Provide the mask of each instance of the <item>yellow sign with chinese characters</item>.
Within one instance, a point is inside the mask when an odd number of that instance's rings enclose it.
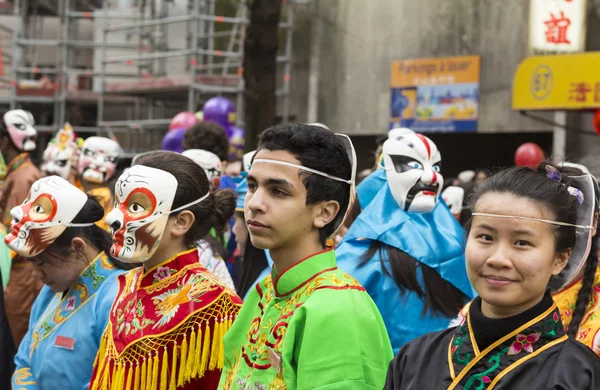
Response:
[[[518,66],[513,82],[512,105],[513,110],[575,110],[600,108],[600,52],[589,52],[578,54],[543,56],[536,56],[527,58]]]

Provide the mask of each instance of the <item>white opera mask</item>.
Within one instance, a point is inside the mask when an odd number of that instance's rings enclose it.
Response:
[[[198,165],[204,170],[210,183],[213,188],[218,188],[219,179],[222,173],[222,163],[218,156],[211,152],[205,150],[197,149],[190,149],[181,153],[182,155],[187,157],[194,161]]]
[[[33,116],[30,112],[19,109],[7,111],[3,117],[10,138],[18,150],[28,152],[35,150],[36,146],[37,132],[35,128],[33,127],[35,123]]]
[[[12,221],[9,234],[5,238],[5,244],[18,254],[25,257],[33,257],[40,253],[53,243],[63,232],[68,226],[80,226],[71,223],[86,203],[88,198],[86,194],[78,189],[63,178],[56,176],[50,176],[38,180],[32,186],[26,200],[20,205],[13,208],[11,212]],[[86,226],[92,224],[81,224]]]
[[[75,137],[72,127],[67,123],[57,134],[55,138],[49,143],[43,154],[43,163],[41,167],[42,170],[47,176],[56,175],[68,180],[71,173],[71,169],[76,166],[79,153],[79,148],[81,139]]]
[[[442,193],[442,197],[453,215],[458,218],[462,211],[462,207],[464,199],[465,192],[462,187],[454,186],[448,186]]]
[[[383,160],[387,179],[391,193],[401,209],[408,212],[431,212],[435,207],[443,185],[443,177],[440,173],[441,156],[435,144],[428,138],[420,134],[406,131],[396,137],[386,140],[382,148]]]
[[[125,262],[142,262],[150,259],[157,249],[165,229],[178,185],[176,178],[171,174],[165,171],[140,165],[136,165],[120,176],[116,183],[115,190],[115,202],[114,209],[107,215],[106,222],[110,227],[113,238],[113,244],[111,248],[111,255]]]
[[[84,142],[78,164],[78,173],[83,180],[92,183],[101,184],[106,182],[113,176],[115,172],[120,151],[120,146],[116,141],[103,137],[90,137]]]

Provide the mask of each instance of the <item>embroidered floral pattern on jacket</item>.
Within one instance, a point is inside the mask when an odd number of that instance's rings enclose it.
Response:
[[[145,309],[141,301],[137,301],[134,305],[134,301],[129,301],[123,310],[119,308],[117,311],[117,334],[121,334],[124,329],[126,334],[132,335],[154,323],[154,321],[144,317]]]
[[[176,269],[171,269],[168,267],[161,267],[159,266],[156,270],[153,275],[155,284],[157,282],[158,282],[162,281],[168,278],[173,274],[176,273]]]
[[[469,321],[465,321],[457,328],[449,346],[449,362],[454,383],[458,380],[461,388],[465,390],[486,390],[502,372],[508,367],[522,359],[526,359],[531,353],[548,348],[559,342],[563,342],[567,337],[564,332],[557,307],[554,306],[541,315],[528,327],[522,327],[498,341],[480,353],[476,353],[469,329]]]
[[[102,338],[89,389],[95,390],[116,388],[132,390],[137,389],[171,389],[189,387],[192,382],[194,388],[215,388],[213,384],[206,383],[215,375],[204,376],[208,372],[223,367],[223,352],[222,337],[230,327],[241,305],[241,300],[199,264],[197,250],[193,249],[179,254],[145,273],[142,267],[119,277],[119,291],[109,317],[109,322]]]
[[[260,385],[269,390],[279,390],[286,389],[284,378],[283,367],[278,367],[277,358],[286,335],[290,319],[294,314],[315,291],[328,288],[339,289],[352,289],[365,290],[358,282],[349,276],[342,278],[335,272],[338,268],[334,268],[316,276],[296,290],[285,296],[285,299],[276,299],[274,287],[270,276],[260,283],[257,287],[262,298],[259,304],[260,311],[258,316],[254,318],[247,334],[246,343],[242,346],[240,359],[249,367],[260,370],[275,369],[277,374],[273,381],[267,385],[256,383],[238,383],[240,389],[258,389]],[[264,320],[265,309],[272,305],[280,315],[275,319]],[[230,376],[225,388],[230,388],[234,380],[238,382],[243,379]],[[233,375],[238,369],[229,371]]]

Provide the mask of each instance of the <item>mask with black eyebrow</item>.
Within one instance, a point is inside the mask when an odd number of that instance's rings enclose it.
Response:
[[[388,139],[383,146],[383,160],[386,172],[386,176],[392,195],[401,209],[408,212],[431,212],[436,205],[443,185],[443,177],[441,173],[441,156],[435,144],[428,138],[420,134],[406,131],[396,137]]]
[[[35,150],[38,131],[33,127],[35,123],[33,116],[30,112],[20,109],[7,111],[3,118],[5,124],[9,135],[13,143],[18,150],[29,152]]]

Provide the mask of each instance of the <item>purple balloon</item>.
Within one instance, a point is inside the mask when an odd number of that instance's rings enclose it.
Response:
[[[182,145],[184,136],[187,129],[183,128],[179,128],[168,131],[165,135],[162,140],[161,147],[162,150],[171,151],[181,153],[183,149]]]
[[[236,109],[233,103],[224,97],[217,97],[209,99],[204,105],[203,110],[203,119],[206,121],[211,121],[217,123],[226,129],[230,126],[234,125],[236,121]]]
[[[244,130],[236,126],[231,126],[226,129],[230,144],[229,153],[229,157],[230,161],[242,158],[244,154],[245,146],[245,134]]]
[[[176,115],[171,121],[169,128],[170,131],[177,128],[181,128],[188,129],[201,121],[199,119],[195,113],[184,111]]]

